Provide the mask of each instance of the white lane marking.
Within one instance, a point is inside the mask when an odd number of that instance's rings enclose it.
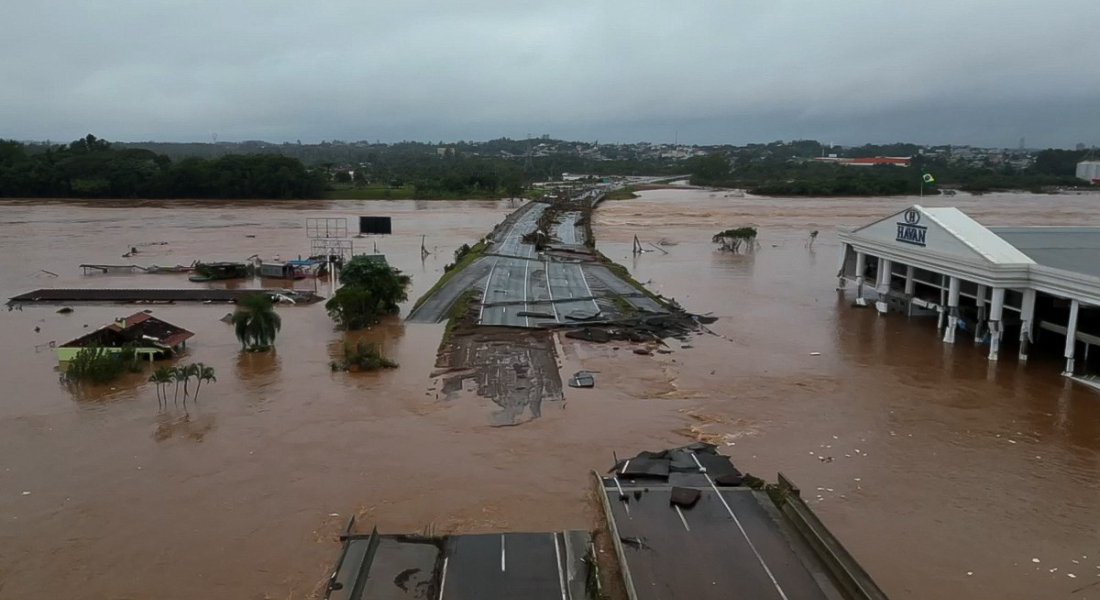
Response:
[[[628,516],[630,515],[629,499],[623,490],[619,481],[616,476],[612,478],[619,492],[620,500],[623,504],[625,511]]]
[[[449,557],[445,557],[444,564],[442,568],[441,580],[438,599],[442,600],[444,593],[448,565],[449,561]]]
[[[585,286],[589,298],[590,297],[595,297],[590,288],[583,270],[578,264],[576,268],[580,271],[581,279]],[[598,304],[594,298],[592,301],[598,313],[601,310]]]
[[[782,600],[789,600],[787,596],[779,584],[776,578],[751,540],[743,526],[724,498],[721,493],[696,457],[692,452],[692,456],[704,476],[731,517],[757,559],[759,563],[763,568],[779,594]]]
[[[551,262],[548,257],[545,264],[545,272],[547,287],[550,299],[550,304],[555,318],[555,322],[560,322],[560,320],[554,301],[549,272],[552,261]]]
[[[478,323],[481,324],[483,320],[483,315],[485,308],[485,303],[489,300],[487,295],[499,258],[494,258],[493,264],[486,282],[479,311]]]
[[[564,573],[562,566],[561,556],[557,533],[551,534],[553,535],[555,547],[555,554],[557,561],[557,565],[561,595],[562,600],[567,600],[566,591],[566,587]]]
[[[680,506],[676,505],[675,508],[684,527],[686,531],[690,532],[691,530],[681,509]]]
[[[504,572],[506,568],[505,547],[505,537],[502,533],[501,538],[501,571]]]

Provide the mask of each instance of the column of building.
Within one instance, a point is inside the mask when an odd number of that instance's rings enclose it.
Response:
[[[1036,291],[1032,289],[1028,289],[1023,292],[1023,296],[1021,308],[1021,324],[1020,337],[1019,360],[1022,362],[1026,362],[1028,358],[1028,350],[1029,346],[1032,341],[1032,335],[1036,295]]]
[[[886,314],[888,311],[888,299],[892,278],[892,263],[889,259],[881,258],[879,260],[877,283],[878,300],[876,304],[876,308],[880,314]]]
[[[1003,328],[1002,318],[1003,314],[1005,293],[1005,289],[1001,287],[994,287],[992,290],[989,315],[990,350],[988,359],[991,361],[997,361],[999,357],[999,349]]]
[[[943,340],[946,343],[955,343],[957,325],[958,321],[958,310],[961,282],[959,278],[951,276],[949,280],[948,296],[947,301],[947,323],[945,333]]]
[[[1066,366],[1063,375],[1070,376],[1074,375],[1075,365],[1075,355],[1076,337],[1079,309],[1080,306],[1078,300],[1072,300],[1070,310],[1069,318],[1066,329],[1066,339],[1065,350]]]

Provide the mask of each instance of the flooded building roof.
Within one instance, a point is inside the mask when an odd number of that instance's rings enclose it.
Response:
[[[116,321],[95,331],[66,343],[60,347],[119,347],[129,343],[136,343],[147,346],[151,345],[168,348],[174,347],[193,337],[194,333],[161,320],[147,313],[139,312]]]
[[[1100,255],[1100,227],[992,227],[988,229],[1039,264],[1054,268],[1100,277],[1100,263],[1097,259]]]

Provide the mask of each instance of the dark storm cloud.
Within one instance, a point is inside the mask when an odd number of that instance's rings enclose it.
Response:
[[[839,143],[902,140],[1013,145],[1023,136],[1034,146],[1100,142],[1100,78],[1094,57],[1100,54],[1100,38],[1093,31],[1100,7],[1096,0],[1062,0],[1056,3],[980,0],[928,0],[923,2],[766,0],[703,2],[559,0],[555,2],[407,0],[402,2],[242,0],[42,0],[4,3],[0,11],[0,137],[63,140],[91,132],[113,139],[228,139],[477,139],[529,133],[602,140],[673,139],[703,143],[761,141],[797,137],[827,138]]]

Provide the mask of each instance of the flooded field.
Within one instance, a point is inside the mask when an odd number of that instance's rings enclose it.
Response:
[[[197,407],[158,413],[154,388],[137,375],[108,389],[75,393],[57,381],[56,357],[48,348],[143,307],[78,306],[67,316],[46,305],[1,313],[0,373],[8,391],[0,397],[0,598],[307,598],[316,592],[338,550],[333,537],[351,513],[388,531],[467,531],[587,528],[595,521],[588,470],[609,468],[612,449],[622,454],[705,438],[721,443],[741,469],[772,479],[779,469],[798,482],[823,518],[892,598],[1100,598],[1100,586],[1071,593],[1100,579],[1100,394],[1071,385],[1058,375],[1060,359],[1036,356],[1024,367],[1008,352],[997,366],[969,343],[943,346],[932,323],[855,309],[834,291],[838,248],[835,225],[864,223],[910,204],[914,199],[761,199],[690,190],[653,190],[634,200],[604,203],[596,212],[594,231],[601,251],[690,310],[723,317],[686,349],[673,341],[671,354],[638,357],[627,346],[564,341],[560,349],[565,375],[583,367],[597,373],[594,390],[565,389],[565,402],[544,405],[540,417],[515,427],[492,428],[493,403],[471,395],[447,402],[431,375],[443,326],[389,322],[357,335],[380,341],[402,368],[378,374],[331,373],[328,363],[345,342],[320,305],[279,308],[284,324],[274,354],[242,355],[221,306],[155,306],[153,315],[196,332],[184,362],[201,361],[217,369],[218,382],[204,389]],[[377,250],[413,278],[412,301],[432,286],[458,245],[475,241],[516,207],[506,202],[257,202],[96,203],[0,202],[0,295],[6,297],[40,287],[187,287],[181,275],[80,275],[79,263],[189,264],[193,261],[306,254],[305,217],[392,215],[395,236],[354,240],[359,251]],[[1100,224],[1095,197],[1019,195],[945,198],[986,224]],[[716,252],[709,237],[719,229],[747,224],[760,227],[760,249],[740,257]],[[648,243],[666,239],[665,251],[631,257],[633,235]],[[421,234],[434,253],[421,261]],[[806,247],[810,230],[822,231],[812,248]],[[132,259],[119,258],[133,245],[140,250]]]

